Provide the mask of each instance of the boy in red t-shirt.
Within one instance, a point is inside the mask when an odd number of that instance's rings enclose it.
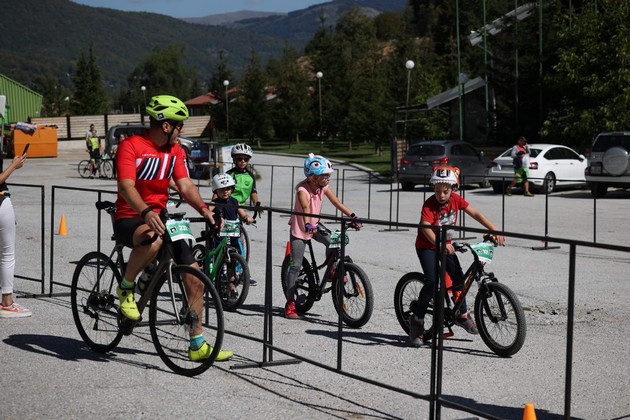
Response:
[[[459,195],[455,193],[459,180],[459,168],[444,166],[436,166],[433,170],[430,182],[433,186],[435,194],[427,199],[422,208],[420,223],[415,245],[418,256],[425,276],[425,282],[414,307],[412,308],[413,314],[410,318],[410,329],[409,333],[410,343],[414,346],[421,346],[424,332],[424,317],[434,293],[434,286],[437,276],[435,263],[436,253],[436,233],[431,229],[423,226],[435,226],[456,225],[458,210],[463,210],[487,229],[498,230],[487,217],[473,207]],[[454,248],[449,239],[446,245],[446,270],[453,281],[453,289],[457,291],[462,289],[464,281],[464,275]],[[460,313],[455,322],[469,333],[474,334],[478,333],[475,323],[467,312],[466,301],[461,304]],[[497,236],[498,245],[504,245],[506,239],[502,236]]]

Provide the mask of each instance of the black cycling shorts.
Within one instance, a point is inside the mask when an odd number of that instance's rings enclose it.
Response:
[[[136,229],[142,225],[147,223],[141,218],[125,218],[123,219],[119,219],[114,222],[114,234],[117,241],[128,247],[133,248],[133,235]],[[173,242],[174,261],[178,264],[192,265],[196,261],[193,256],[191,247],[186,240],[180,240]],[[160,256],[158,253],[158,260]]]
[[[90,159],[92,159],[97,160],[101,158],[101,156],[99,152],[99,150],[89,151]]]

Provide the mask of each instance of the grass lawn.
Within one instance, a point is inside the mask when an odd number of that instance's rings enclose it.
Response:
[[[383,175],[390,175],[391,170],[389,143],[384,145],[385,149],[381,157],[376,155],[373,145],[364,143],[353,144],[353,151],[348,151],[347,142],[336,141],[333,145],[332,140],[326,140],[322,149],[318,139],[302,139],[299,144],[291,144],[286,140],[280,140],[274,139],[265,142],[261,142],[261,148],[257,148],[257,144],[250,144],[254,151],[267,152],[283,153],[307,156],[310,153],[320,154],[332,160],[339,160],[362,165],[379,172]],[[243,140],[232,139],[230,143],[235,144]]]

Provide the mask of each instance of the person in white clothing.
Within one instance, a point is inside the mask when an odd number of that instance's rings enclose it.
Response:
[[[2,300],[0,306],[0,318],[8,318],[27,317],[32,315],[31,311],[15,302],[13,294],[15,259],[15,215],[6,183],[7,180],[14,170],[21,168],[24,164],[27,154],[15,157],[7,169],[3,170],[3,161],[0,154],[0,287],[2,295]]]

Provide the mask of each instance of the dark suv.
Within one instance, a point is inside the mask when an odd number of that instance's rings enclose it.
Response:
[[[605,196],[609,187],[630,188],[630,131],[623,132],[606,132],[598,134],[593,142],[591,151],[588,157],[588,165],[585,171],[585,177],[589,187],[593,196],[600,198]]]
[[[464,183],[468,185],[477,183],[482,187],[488,187],[486,172],[489,161],[484,158],[483,152],[479,152],[467,142],[453,140],[432,140],[423,141],[412,144],[400,162],[399,179],[403,190],[411,192],[416,184],[428,184],[433,167],[440,164],[459,167]]]
[[[130,137],[134,135],[139,135],[149,128],[148,124],[143,124],[139,122],[131,122],[110,127],[107,133],[106,140],[106,153],[110,155],[115,154],[121,135],[124,134],[126,138]],[[193,145],[194,141],[185,137],[179,136],[181,145],[186,153],[189,170],[193,170],[194,168],[192,162],[189,158],[190,154],[193,149]]]

